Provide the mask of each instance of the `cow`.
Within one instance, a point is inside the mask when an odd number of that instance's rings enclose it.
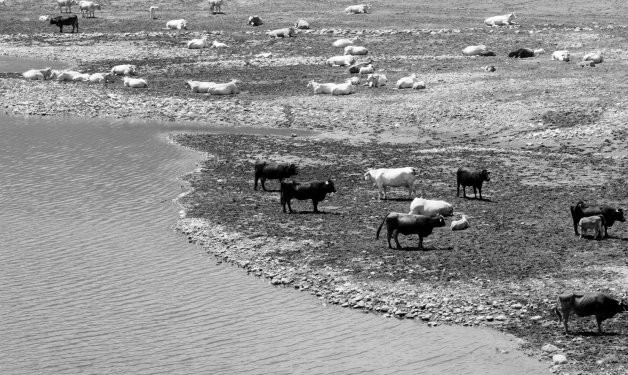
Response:
[[[384,222],[386,222],[388,247],[392,248],[390,240],[393,236],[398,250],[402,248],[398,240],[398,234],[400,233],[405,235],[416,234],[419,236],[419,249],[423,249],[423,238],[429,236],[435,227],[445,227],[445,222],[444,217],[440,215],[433,217],[392,212],[385,216],[376,233],[376,239],[379,239],[379,235]]]
[[[596,215],[594,216],[590,216],[581,218],[578,224],[580,231],[580,239],[584,236],[587,231],[592,230],[594,234],[593,238],[602,239],[602,230],[604,223],[604,219],[602,215]]]
[[[254,168],[255,169],[254,190],[257,190],[258,184],[258,180],[261,180],[261,185],[263,190],[266,191],[265,184],[266,179],[277,179],[281,182],[285,179],[298,174],[297,166],[292,163],[274,163],[263,161],[256,161]]]
[[[428,200],[421,197],[413,200],[410,205],[410,214],[430,216],[435,216],[439,215],[446,216],[453,216],[453,207],[450,203],[440,200]]]
[[[293,211],[290,203],[292,199],[305,200],[312,199],[315,214],[319,212],[317,207],[319,202],[324,200],[328,193],[335,193],[336,191],[334,184],[332,180],[327,180],[325,181],[315,181],[304,183],[298,183],[294,181],[288,182],[281,182],[280,195],[280,199],[284,214],[286,211],[286,203],[291,214]]]
[[[76,28],[76,32],[79,32],[78,25],[78,16],[76,15],[72,15],[70,16],[57,16],[50,19],[50,24],[53,25],[57,25],[60,29],[60,33],[64,32],[63,31],[63,26],[66,25],[72,25],[72,33],[74,33]]]
[[[486,50],[488,51],[483,51],[479,53],[479,56],[488,57],[492,56],[496,56],[496,53],[494,51],[490,51]]]
[[[511,13],[509,14],[489,17],[484,20],[485,25],[493,27],[505,25],[505,26],[517,24],[513,21],[516,17],[515,13]]]
[[[66,9],[66,13],[70,13],[71,11],[71,6],[74,5],[78,5],[78,4],[76,0],[57,0],[58,5],[60,10],[60,13],[63,13],[63,7],[67,8]]]
[[[613,317],[617,314],[628,310],[628,303],[623,299],[620,301],[604,293],[599,292],[595,293],[586,293],[579,292],[575,293],[568,293],[559,295],[557,299],[557,303],[554,311],[559,319],[559,323],[563,321],[566,333],[569,333],[568,325],[569,317],[572,312],[581,317],[595,315],[599,334],[603,333],[601,323],[605,320]]]
[[[559,51],[554,51],[551,56],[551,60],[563,61],[568,62],[570,61],[570,52],[566,50],[557,50]]]
[[[575,235],[579,235],[577,228],[581,218],[590,216],[599,215],[603,216],[603,224],[605,233],[604,237],[608,237],[607,231],[616,221],[625,222],[624,211],[620,208],[614,208],[607,205],[590,205],[586,204],[582,201],[580,201],[575,205],[570,207]]]
[[[535,51],[531,49],[527,48],[521,48],[516,50],[509,53],[508,57],[515,58],[527,58],[534,57],[535,55]]]
[[[223,0],[209,0],[209,11],[213,14],[218,14],[222,13],[221,8],[221,7],[223,4]]]
[[[367,59],[363,60],[357,61],[350,65],[348,69],[348,73],[352,74],[359,73],[362,68],[372,64],[373,60],[371,59]]]
[[[250,16],[248,19],[248,24],[252,26],[259,26],[263,24],[263,22],[261,18],[257,15],[253,16]]]
[[[359,4],[357,5],[353,5],[349,6],[344,10],[346,14],[367,14],[369,9],[371,8],[371,4]]]
[[[473,186],[474,196],[477,199],[476,189],[479,190],[480,200],[482,200],[482,186],[484,181],[489,182],[490,180],[490,173],[486,169],[480,170],[476,170],[466,167],[460,167],[457,172],[457,195],[459,198],[459,189],[462,184],[463,190],[463,197],[466,198],[466,186]]]
[[[296,30],[295,28],[291,26],[291,27],[273,30],[269,30],[264,33],[272,38],[278,38],[295,37],[296,35]]]
[[[298,19],[295,23],[294,27],[297,29],[310,29],[310,25],[309,24],[306,20],[300,19]]]
[[[450,229],[453,231],[463,230],[469,228],[469,223],[467,218],[466,215],[462,215],[461,219],[452,221],[450,225]]]
[[[96,9],[101,10],[101,5],[92,1],[87,1],[83,0],[78,3],[83,18],[87,15],[88,18],[95,18],[95,14],[94,14]]]
[[[463,55],[468,56],[474,56],[479,55],[483,52],[487,51],[487,49],[485,45],[471,45],[473,46],[468,46],[463,49],[462,51]]]
[[[415,167],[403,167],[401,168],[391,168],[369,169],[365,172],[364,177],[365,181],[372,181],[374,185],[378,187],[378,200],[381,200],[382,192],[385,200],[387,198],[386,186],[391,186],[395,187],[404,186],[408,189],[408,196],[410,199],[415,191],[414,183],[417,177],[418,171]]]

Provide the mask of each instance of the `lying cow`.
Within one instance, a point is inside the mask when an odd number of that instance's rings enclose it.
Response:
[[[371,8],[371,4],[356,4],[358,5],[353,5],[349,6],[344,10],[346,14],[367,14],[369,9]]]
[[[386,186],[390,186],[394,187],[403,186],[408,189],[408,196],[410,199],[415,191],[414,183],[417,177],[418,171],[415,167],[403,167],[401,168],[391,168],[369,169],[364,175],[365,181],[372,181],[378,189],[378,199],[381,200],[382,192],[385,200],[387,198]]]
[[[248,20],[248,24],[252,26],[259,26],[263,24],[263,22],[261,18],[259,16],[255,15],[256,16],[250,16]]]
[[[57,16],[50,19],[50,24],[53,25],[57,25],[60,29],[60,33],[64,32],[63,31],[63,26],[66,25],[72,25],[72,33],[74,33],[76,28],[76,32],[79,32],[78,25],[78,16],[76,15],[72,15],[70,16]]]
[[[315,181],[304,183],[298,183],[294,181],[288,182],[281,182],[280,199],[284,214],[286,211],[286,203],[291,214],[293,211],[291,207],[291,199],[305,200],[312,199],[315,214],[319,212],[317,207],[319,202],[323,201],[328,193],[335,193],[336,191],[332,180],[328,180],[326,181]]]
[[[568,62],[570,61],[570,52],[566,50],[557,50],[559,51],[554,51],[551,56],[551,60],[563,61]]]
[[[588,205],[581,201],[579,201],[576,205],[570,207],[573,223],[575,235],[579,235],[577,227],[581,219],[585,217],[600,215],[604,218],[603,222],[605,237],[609,237],[607,231],[616,221],[625,222],[624,211],[620,208],[615,208],[605,205]]]
[[[443,216],[439,215],[435,217],[431,217],[422,215],[404,214],[405,213],[390,212],[383,220],[376,233],[376,239],[379,239],[379,235],[384,222],[386,222],[388,247],[392,248],[390,240],[393,236],[398,250],[402,248],[398,240],[398,234],[400,233],[405,235],[416,234],[419,236],[419,249],[423,249],[423,238],[429,236],[435,227],[442,227],[446,225]]]
[[[557,304],[554,310],[560,321],[564,321],[565,332],[569,333],[568,325],[569,317],[572,312],[581,317],[595,315],[599,333],[602,333],[601,323],[605,320],[613,317],[617,314],[628,310],[628,303],[623,299],[620,301],[606,294],[597,292],[599,293],[571,293],[559,295],[557,299]]]
[[[602,230],[604,223],[604,219],[602,215],[596,215],[594,216],[584,217],[579,220],[578,226],[580,230],[580,239],[585,235],[587,231],[591,230],[594,234],[593,237],[598,239],[602,239]]]
[[[265,184],[266,179],[277,179],[281,182],[285,179],[298,174],[297,167],[295,164],[281,163],[272,163],[264,161],[257,161],[255,164],[255,175],[254,190],[257,190],[258,184],[258,180],[261,180],[261,185],[263,190],[266,191]]]
[[[457,196],[459,196],[459,189],[462,184],[463,190],[463,197],[466,198],[466,186],[473,186],[474,196],[477,200],[476,188],[479,192],[480,200],[482,200],[482,186],[484,181],[489,182],[490,180],[490,173],[486,169],[482,170],[475,170],[470,168],[464,167],[460,167],[457,172]]]
[[[450,225],[450,229],[453,231],[463,230],[469,228],[469,223],[467,218],[466,215],[462,215],[462,219],[453,221]]]
[[[296,31],[294,27],[289,27],[287,28],[278,29],[274,30],[270,30],[266,31],[266,35],[270,36],[272,38],[278,38],[295,37],[296,35]]]
[[[509,14],[489,17],[484,20],[485,25],[493,27],[498,26],[505,26],[517,24],[513,21],[516,17],[515,13],[511,13]]]
[[[450,203],[440,200],[428,200],[421,197],[413,200],[410,205],[410,214],[430,216],[436,216],[440,215],[445,216],[453,216],[453,207]]]
[[[534,50],[527,48],[521,48],[516,50],[509,53],[508,57],[515,58],[530,58],[535,56],[535,54]]]

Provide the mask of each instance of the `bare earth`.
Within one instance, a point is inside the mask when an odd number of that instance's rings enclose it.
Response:
[[[429,1],[372,2],[372,14],[347,16],[342,11],[350,2],[228,0],[221,15],[209,15],[207,3],[160,4],[159,20],[148,19],[149,1],[108,1],[94,19],[79,19],[80,34],[60,33],[53,26],[37,21],[38,15],[59,13],[52,7],[28,0],[0,10],[0,54],[68,61],[79,71],[103,72],[120,63],[135,63],[150,86],[145,90],[124,88],[121,82],[105,85],[23,80],[19,74],[0,73],[3,112],[14,115],[91,117],[200,122],[209,126],[283,128],[288,136],[222,135],[175,135],[175,141],[208,154],[208,160],[188,178],[194,190],[180,199],[188,211],[178,229],[214,254],[280,286],[292,287],[313,293],[325,301],[355,309],[438,324],[487,325],[523,338],[523,348],[547,363],[552,372],[566,374],[628,374],[628,325],[621,315],[604,323],[605,335],[596,335],[593,318],[572,320],[573,335],[565,335],[550,310],[558,293],[569,290],[604,291],[619,297],[627,295],[627,223],[615,223],[608,238],[599,241],[574,237],[568,206],[580,200],[626,207],[628,56],[627,3],[608,0],[507,3],[503,1],[470,5],[468,1],[433,2]],[[402,189],[393,189],[387,201],[377,201],[375,189],[362,179],[366,168],[405,165],[420,168],[419,192],[424,197],[451,201],[457,213],[467,214],[472,227],[462,233],[439,227],[425,242],[426,251],[417,251],[417,236],[399,238],[405,250],[388,250],[384,239],[375,240],[375,231],[388,211],[408,212],[409,203]],[[297,162],[300,168],[299,181],[334,178],[339,192],[321,205],[322,214],[311,214],[311,202],[294,202],[299,214],[282,214],[277,192],[253,191],[253,162],[258,159]],[[334,39],[359,35],[376,65],[388,76],[389,84],[379,90],[360,86],[356,94],[343,97],[315,95],[305,87],[310,80],[339,83],[350,76],[344,68],[325,66],[324,60],[343,51],[330,46]],[[464,165],[488,168],[493,180],[484,187],[485,201],[455,197],[455,170]],[[184,83],[188,79],[224,82],[237,78],[243,82],[241,95],[220,97],[191,93]],[[296,38],[270,40],[263,31],[288,26],[299,18],[308,20],[313,29],[299,32]],[[481,23],[487,16],[516,11],[520,26],[490,30]],[[205,35],[230,45],[226,50],[187,50],[184,42]],[[413,72],[428,84],[426,90],[395,90],[394,81]],[[481,43],[497,53],[497,57],[464,58],[461,49]],[[524,60],[506,58],[509,51],[522,47],[546,49],[547,54]],[[602,50],[606,61],[590,69],[578,66],[583,54]],[[556,345],[569,362],[552,367],[551,355],[540,350],[546,342]],[[163,31],[167,19],[187,18],[189,32]],[[552,50],[570,49],[572,62],[550,61]],[[247,17],[258,13],[266,23],[257,29],[246,25]],[[495,65],[496,73],[485,72],[484,65]],[[267,184],[277,190],[276,180]]]

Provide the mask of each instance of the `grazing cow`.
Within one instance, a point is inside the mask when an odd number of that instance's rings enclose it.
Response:
[[[561,50],[557,51],[554,51],[551,56],[551,60],[563,61],[568,62],[570,61],[570,55],[569,51],[565,50]]]
[[[248,20],[248,24],[252,26],[259,26],[263,24],[263,22],[261,18],[257,15],[253,16],[250,16]]]
[[[605,231],[605,237],[609,237],[607,231],[616,221],[625,222],[624,211],[620,208],[615,208],[605,205],[590,205],[586,204],[582,201],[579,201],[575,206],[571,206],[570,209],[573,221],[575,235],[578,235],[578,231],[577,227],[581,219],[584,217],[599,215],[603,216],[603,224]]]
[[[376,73],[374,74],[369,74],[366,79],[366,86],[378,88],[379,87],[386,85],[387,81],[387,77],[383,74]]]
[[[63,31],[63,26],[66,25],[72,25],[72,33],[77,32],[79,32],[78,25],[78,16],[76,15],[72,15],[70,16],[57,16],[50,19],[50,24],[53,25],[57,25],[60,29],[60,33],[64,32]]]
[[[193,93],[209,93],[210,88],[217,84],[214,82],[210,82],[196,81],[190,80],[185,83],[190,87],[190,88]]]
[[[314,92],[314,94],[331,94],[333,89],[336,85],[336,83],[318,83],[312,80],[308,83],[307,88],[312,88]]]
[[[516,50],[509,53],[508,57],[515,58],[527,58],[534,57],[535,55],[534,50],[527,48],[521,48]]]
[[[333,42],[332,45],[333,47],[337,47],[344,48],[348,46],[352,45],[357,42],[360,41],[360,38],[356,36],[357,37],[355,37],[351,39],[339,39]]]
[[[344,48],[344,55],[367,55],[369,50],[365,47],[361,46],[349,45]]]
[[[212,95],[234,95],[240,93],[240,88],[239,90],[238,84],[242,84],[240,80],[235,79],[231,81],[226,83],[217,83],[213,85],[208,88],[208,93]]]
[[[137,78],[133,78],[125,76],[123,79],[123,82],[124,86],[132,88],[146,88],[149,86],[148,85],[145,79]]]
[[[463,230],[469,228],[469,223],[467,219],[466,215],[462,215],[462,218],[459,220],[452,221],[450,228],[452,231]]]
[[[290,27],[286,28],[278,29],[274,30],[270,30],[266,31],[266,35],[270,36],[271,38],[275,38],[282,37],[280,38],[291,37],[295,37],[296,35],[296,31],[294,27]]]
[[[440,200],[429,200],[422,198],[416,198],[411,202],[409,214],[421,215],[430,216],[453,216],[453,207],[450,203]]]
[[[515,13],[511,13],[509,14],[489,17],[485,19],[484,24],[485,22],[485,25],[493,27],[498,26],[505,26],[517,24],[513,21],[516,17]]]
[[[349,79],[343,83],[337,84],[331,89],[331,95],[349,95],[354,93],[357,91],[356,86],[352,83],[351,79]]]
[[[623,299],[620,301],[606,294],[598,292],[596,293],[572,293],[562,294],[558,296],[556,306],[554,310],[559,319],[559,322],[564,321],[565,333],[569,333],[568,325],[569,317],[572,312],[581,317],[595,315],[599,334],[602,333],[601,323],[605,320],[613,317],[617,314],[628,310],[628,303]]]
[[[349,6],[344,10],[346,14],[362,14],[362,13],[366,14],[371,7],[371,5],[369,4],[357,4],[359,5],[355,5]]]
[[[178,30],[180,31],[182,29],[187,30],[187,21],[184,19],[178,19],[176,20],[171,20],[166,23],[166,29],[174,30]]]
[[[115,82],[115,79],[112,73],[94,73],[89,76],[89,82],[92,83],[100,83]]]
[[[127,76],[131,75],[135,75],[137,69],[136,65],[126,64],[122,64],[124,65],[118,65],[114,66],[111,70],[111,73],[115,75],[123,75]]]
[[[416,76],[414,73],[409,76],[403,77],[399,79],[396,83],[396,88],[399,89],[409,88],[416,89],[421,89],[425,88],[425,83],[424,81],[420,81]]]
[[[315,214],[319,212],[317,207],[319,202],[325,200],[327,193],[335,193],[336,191],[332,180],[328,180],[326,181],[315,181],[304,183],[298,183],[294,181],[280,183],[280,199],[284,214],[286,211],[286,203],[291,214],[293,211],[291,207],[291,199],[305,200],[312,199]]]
[[[83,18],[87,15],[88,18],[94,18],[95,14],[94,13],[96,9],[101,11],[101,5],[96,3],[92,1],[81,0],[78,5],[82,15]]]
[[[587,231],[592,230],[594,233],[593,237],[598,239],[602,239],[602,230],[604,223],[604,219],[602,215],[597,215],[591,216],[581,218],[578,224],[580,231],[580,239],[585,235]]]
[[[306,20],[300,19],[296,21],[294,27],[297,29],[310,29],[310,25],[309,24]]]
[[[50,78],[52,74],[52,69],[49,67],[45,69],[32,69],[27,71],[22,74],[24,78],[31,80],[44,80]]]
[[[365,181],[372,181],[374,185],[378,187],[378,199],[381,200],[382,192],[383,192],[384,199],[387,199],[387,194],[386,187],[389,186],[395,187],[404,186],[408,189],[408,197],[411,198],[413,192],[416,193],[415,190],[414,183],[417,177],[418,169],[411,167],[403,167],[401,168],[390,168],[368,169],[364,175]]]
[[[41,22],[46,22],[50,20],[51,16],[49,15],[43,15],[39,16],[38,20]]]
[[[484,45],[478,45],[474,46],[470,46],[466,47],[462,50],[463,55],[468,56],[476,56],[481,54],[481,53],[486,51],[486,46]]]
[[[151,19],[157,19],[158,17],[156,13],[160,8],[158,7],[160,6],[150,6],[149,10],[150,18]]]
[[[221,7],[223,4],[223,0],[209,0],[209,11],[213,14],[222,13],[221,8]]]
[[[405,235],[416,234],[419,236],[419,249],[423,249],[423,238],[429,236],[435,227],[441,227],[445,226],[445,221],[443,216],[439,215],[435,217],[431,217],[422,215],[404,214],[405,213],[390,212],[383,220],[376,233],[376,239],[379,239],[379,235],[384,222],[386,222],[388,247],[392,248],[390,240],[393,236],[398,250],[402,248],[398,240],[398,234],[400,233]]]
[[[77,1],[75,0],[57,0],[58,5],[60,10],[60,13],[63,13],[63,7],[67,8],[66,9],[66,13],[70,13],[71,11],[71,6],[73,5],[77,5]]]
[[[583,61],[590,61],[596,64],[602,63],[604,60],[603,54],[601,53],[596,52],[587,54],[583,57]]]
[[[352,65],[355,61],[355,57],[351,55],[343,55],[339,56],[334,56],[326,60],[326,64],[330,66],[348,66]]]
[[[472,186],[473,188],[475,198],[477,199],[476,189],[479,190],[480,200],[482,200],[482,186],[484,181],[489,182],[490,180],[490,173],[486,169],[480,170],[475,170],[470,168],[464,167],[460,167],[457,172],[457,196],[459,196],[459,189],[462,184],[463,190],[463,197],[466,198],[466,186]]]
[[[261,180],[261,185],[263,190],[266,191],[265,184],[266,179],[277,179],[281,183],[285,179],[298,174],[297,166],[293,163],[274,163],[263,161],[256,161],[254,169],[255,169],[254,190],[257,190],[258,184],[258,180]]]

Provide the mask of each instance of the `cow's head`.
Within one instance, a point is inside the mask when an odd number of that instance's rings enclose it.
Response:
[[[373,178],[372,175],[372,169],[371,171],[370,169],[365,172],[364,177],[365,181],[369,181]]]
[[[620,208],[615,211],[615,218],[617,221],[624,222],[626,221],[624,214],[624,213],[623,209]]]
[[[515,13],[513,12],[514,13],[510,13],[508,19],[510,22],[513,19],[517,18]]]
[[[435,227],[442,227],[446,225],[445,220],[443,216],[439,214],[437,222],[435,223]]]
[[[330,193],[335,193],[336,191],[334,184],[332,180],[327,180],[324,185],[327,192]]]
[[[292,175],[298,175],[298,171],[297,167],[294,163],[290,163],[288,167],[288,173]]]
[[[490,180],[490,172],[489,172],[485,169],[481,171],[480,176],[481,176],[481,180],[489,182]]]
[[[627,299],[622,299],[619,303],[618,308],[618,312],[623,312],[628,311],[628,301],[625,300]]]

